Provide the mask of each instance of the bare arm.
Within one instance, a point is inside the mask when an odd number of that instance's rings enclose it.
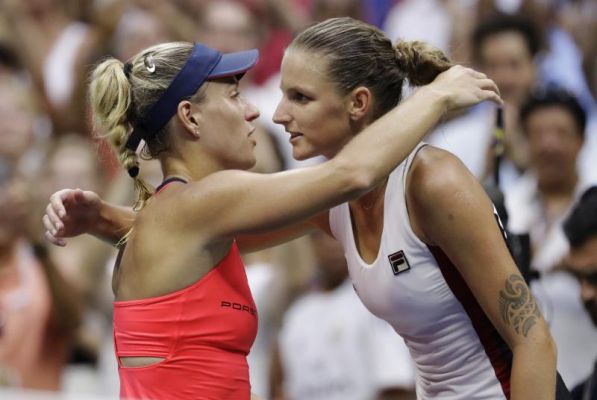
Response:
[[[116,245],[131,227],[136,216],[130,207],[123,207],[104,201],[94,192],[75,189],[63,189],[51,195],[43,220],[46,239],[53,244],[59,246],[66,246],[66,238],[73,237],[83,234],[90,234],[112,245]],[[286,228],[261,234],[243,235],[236,237],[237,243],[241,252],[246,253],[262,250],[284,243],[302,236],[315,229],[320,229],[331,235],[327,211],[307,220]]]
[[[313,224],[329,232],[326,218],[315,217],[311,222],[303,223],[304,220],[334,205],[363,193],[383,179],[414,147],[428,130],[436,123],[446,110],[475,104],[485,99],[500,102],[495,85],[482,74],[460,67],[455,67],[440,75],[431,85],[421,89],[408,100],[369,127],[357,137],[333,160],[323,165],[303,170],[267,175],[236,171],[223,171],[196,183],[183,206],[189,208],[178,214],[184,216],[180,226],[204,226],[204,220],[191,219],[217,215],[217,226],[212,226],[213,218],[209,222],[211,233],[218,235],[241,235],[240,245],[249,251],[283,242],[305,233]],[[65,245],[64,238],[87,232],[115,244],[131,225],[133,216],[132,211],[103,203],[97,196],[86,201],[73,199],[70,210],[61,204],[74,195],[74,191],[53,194],[44,219],[48,240],[57,245]],[[284,229],[265,236],[264,231]],[[268,200],[268,207],[263,207],[264,200]],[[251,238],[242,235],[260,234]],[[81,192],[89,197],[92,192]]]
[[[443,73],[431,84],[422,88],[404,102],[374,122],[353,139],[332,159],[318,166],[266,175],[234,170],[220,171],[188,186],[182,195],[186,198],[178,215],[185,216],[178,221],[183,229],[204,226],[203,233],[214,239],[278,229],[295,224],[343,202],[356,198],[378,185],[396,166],[400,164],[430,129],[434,126],[447,110],[475,104],[485,99],[500,101],[495,84],[484,75],[472,70],[457,66]]]
[[[317,215],[304,221],[279,230],[270,231],[259,234],[241,235],[236,238],[239,248],[243,253],[247,253],[261,250],[279,245],[305,235],[314,230],[319,229],[332,236],[329,224],[329,212],[325,211]]]
[[[509,253],[493,213],[493,206],[476,180],[456,158],[449,153],[430,148],[421,151],[411,169],[408,186],[408,203],[415,228],[428,244],[439,247],[456,267],[489,318],[513,352],[513,363],[511,375],[511,399],[554,399],[556,371],[556,350],[546,324],[529,289],[522,278]]]
[[[65,238],[73,237],[87,233],[114,245],[118,243],[123,236],[130,229],[135,218],[135,214],[131,208],[117,206],[103,201],[96,193],[77,189],[63,189],[53,194],[50,198],[43,220],[46,231],[45,235],[47,240],[56,245],[61,246],[66,246]]]

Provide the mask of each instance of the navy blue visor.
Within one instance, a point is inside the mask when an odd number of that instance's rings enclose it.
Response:
[[[135,152],[142,140],[151,140],[167,123],[175,113],[180,102],[193,96],[206,80],[234,76],[244,73],[256,64],[259,54],[257,49],[224,54],[198,43],[194,47],[191,55],[183,67],[159,99],[137,123],[127,141],[126,148]]]

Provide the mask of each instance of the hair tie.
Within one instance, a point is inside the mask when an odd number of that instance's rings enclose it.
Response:
[[[123,67],[124,73],[127,79],[130,79],[131,71],[132,73],[133,64],[130,62],[126,62]]]
[[[128,169],[128,173],[130,177],[134,179],[138,176],[139,172],[139,167],[137,166],[133,166]]]
[[[152,54],[148,55],[144,58],[144,64],[147,69],[149,73],[154,73],[156,69],[155,63],[154,62]]]

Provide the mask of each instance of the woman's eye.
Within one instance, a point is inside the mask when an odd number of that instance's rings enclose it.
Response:
[[[297,92],[295,93],[293,93],[291,97],[292,99],[293,100],[302,103],[306,102],[310,100],[310,98],[301,93]]]

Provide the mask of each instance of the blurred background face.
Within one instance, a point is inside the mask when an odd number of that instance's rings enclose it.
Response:
[[[222,52],[231,52],[250,49],[259,47],[260,36],[258,31],[259,25],[249,10],[240,2],[225,0],[209,2],[203,11],[202,19],[204,23],[200,32],[199,41]]]
[[[536,173],[540,186],[547,188],[569,187],[573,182],[569,181],[576,178],[576,162],[583,143],[579,130],[573,118],[567,110],[556,106],[551,106],[534,110],[528,117],[525,126],[528,139],[530,154],[530,162]]]
[[[98,157],[94,146],[89,142],[82,138],[74,136],[65,136],[50,155],[47,161],[46,170],[46,178],[43,183],[47,186],[45,190],[48,195],[59,189],[66,188],[81,188],[98,192],[101,192],[103,185],[103,180],[97,158]]]
[[[581,298],[587,311],[591,318],[594,325],[597,326],[597,236],[594,236],[580,246],[571,248],[567,263],[572,273],[578,277],[581,287]]]
[[[37,14],[45,12],[58,5],[60,5],[60,3],[53,0],[21,0],[23,4],[29,12],[33,14]]]
[[[487,37],[482,43],[480,47],[480,55],[481,69],[491,78],[495,81],[499,88],[502,98],[507,102],[519,105],[523,103],[535,83],[536,75],[536,68],[531,54],[522,35],[516,32],[503,32]]]
[[[313,0],[312,7],[313,19],[316,21],[322,21],[326,19],[341,16],[349,16],[356,19],[362,19],[362,10],[363,6],[361,1],[355,0]]]
[[[12,91],[16,87],[12,85],[7,86],[1,85],[0,90],[0,129],[0,159],[10,162],[16,162],[31,144],[33,139],[33,121],[34,117],[28,109],[22,95],[22,90]]]
[[[117,27],[114,37],[114,47],[118,58],[123,61],[131,58],[141,50],[156,44],[169,41],[164,24],[157,16],[149,12],[139,9],[133,9],[128,11],[120,21]]]
[[[25,184],[16,180],[8,182],[4,182],[0,184],[0,257],[5,255],[7,251],[11,249],[13,245],[21,236],[25,232],[27,211],[29,207],[28,199],[29,199]]]

